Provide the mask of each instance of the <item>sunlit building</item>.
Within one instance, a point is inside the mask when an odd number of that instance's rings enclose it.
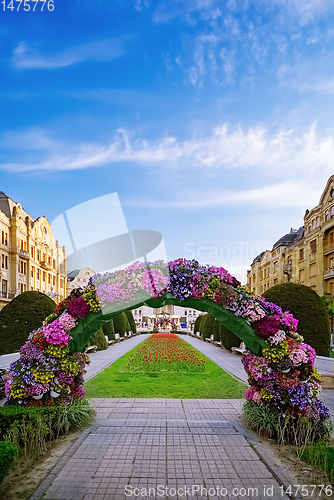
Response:
[[[253,291],[260,294],[277,283],[292,282],[298,282],[309,286],[320,295],[326,295],[330,298],[334,298],[334,174],[328,180],[317,206],[305,212],[304,219],[304,225],[298,229],[292,229],[275,243],[272,248],[261,253],[252,261],[251,268],[247,273],[247,285]]]
[[[66,273],[66,248],[60,246],[59,242],[54,239],[50,225],[45,216],[35,219],[24,210],[20,203],[16,203],[0,190],[0,256],[1,260],[0,273],[0,309],[16,296],[21,293],[28,290],[35,290],[47,294],[57,302],[65,299],[67,278]]]

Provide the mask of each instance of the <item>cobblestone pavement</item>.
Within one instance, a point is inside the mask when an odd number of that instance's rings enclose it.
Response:
[[[31,498],[31,500],[43,499],[48,500],[121,500],[138,498],[155,499],[183,499],[187,498],[216,500],[221,499],[248,499],[289,498],[281,492],[280,486],[273,473],[261,459],[243,434],[243,429],[240,423],[241,400],[120,399],[93,399],[97,412],[96,420],[92,428],[84,433],[57,465]]]

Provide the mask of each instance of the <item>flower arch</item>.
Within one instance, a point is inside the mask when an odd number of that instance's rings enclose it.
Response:
[[[162,316],[156,319],[155,319],[153,328],[154,330],[158,330],[159,328],[166,329],[171,328],[169,329],[176,330],[177,326],[174,320],[167,315],[163,314]]]
[[[192,308],[210,313],[245,342],[249,352],[242,360],[250,386],[246,393],[246,399],[259,406],[271,404],[282,414],[288,413],[296,417],[305,416],[315,422],[323,421],[329,418],[329,412],[318,398],[321,388],[317,372],[314,368],[316,353],[312,347],[304,343],[303,338],[297,333],[298,321],[288,311],[283,312],[281,308],[246,289],[223,268],[202,265],[194,260],[179,259],[168,263],[161,261],[147,264],[136,262],[124,270],[93,276],[85,290],[75,289],[70,296],[57,306],[56,313],[47,319],[43,327],[31,334],[27,343],[21,348],[20,359],[11,365],[11,376],[6,386],[7,404],[37,405],[42,403],[53,404],[63,403],[68,404],[84,396],[83,385],[84,368],[89,359],[84,350],[91,337],[100,327],[121,312],[145,305],[156,308],[171,304]]]

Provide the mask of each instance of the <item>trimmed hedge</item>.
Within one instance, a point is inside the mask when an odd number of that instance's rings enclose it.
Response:
[[[216,318],[213,327],[214,340],[216,341],[220,341],[220,335],[219,331],[220,323]]]
[[[319,295],[310,288],[305,285],[294,283],[277,284],[262,294],[266,299],[280,306],[285,311],[290,311],[295,318],[299,320],[297,332],[304,337],[305,342],[313,347],[316,351],[317,355],[325,356],[329,356],[330,352],[330,325],[328,312]]]
[[[113,319],[114,323],[114,325],[115,333],[119,333],[121,337],[124,337],[125,332],[129,331],[128,330],[128,322],[126,314],[123,312],[117,316]]]
[[[215,317],[210,314],[205,314],[201,324],[201,333],[202,339],[204,339],[210,337],[213,333],[213,326],[215,321]]]
[[[234,347],[239,347],[241,340],[240,338],[221,324],[220,325],[219,329],[220,339],[223,345],[226,349],[231,350],[233,346]]]
[[[201,334],[201,324],[202,320],[204,317],[205,316],[201,315],[197,317],[194,324],[194,333],[200,332]]]
[[[136,326],[135,321],[133,317],[132,311],[125,311],[125,313],[127,316],[129,322],[130,328],[130,330],[134,333],[136,333]]]
[[[14,461],[14,460],[18,453],[17,450],[10,442],[6,441],[0,441],[0,482],[7,476]]]
[[[96,345],[98,351],[105,350],[107,349],[109,345],[108,344],[105,338],[105,335],[102,328],[101,328],[91,337],[90,341],[90,345]]]
[[[103,324],[102,328],[104,335],[107,335],[110,341],[111,340],[115,340],[115,333],[114,324],[113,320],[111,320],[107,323]]]
[[[55,311],[56,303],[45,294],[35,291],[27,291],[22,293],[15,298],[0,311],[0,354],[6,354],[16,352],[22,347],[27,340],[30,333],[42,326],[44,319]]]

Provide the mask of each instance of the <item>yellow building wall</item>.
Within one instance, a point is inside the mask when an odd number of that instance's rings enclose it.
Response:
[[[53,236],[49,221],[44,217],[34,219],[22,209],[21,205],[17,203],[12,206],[12,213],[10,218],[0,210],[0,309],[16,296],[21,293],[28,290],[36,290],[48,294],[57,302],[65,299],[67,282],[66,269],[66,248],[60,246]]]
[[[304,233],[303,238],[289,245],[282,245],[274,250],[266,250],[258,261],[252,263],[251,268],[247,273],[247,283],[249,288],[256,293],[260,294],[273,285],[290,281],[304,284],[317,291],[320,296],[327,295],[329,299],[334,298],[334,176],[331,176],[328,180],[318,205],[311,210],[306,210],[304,218]]]

